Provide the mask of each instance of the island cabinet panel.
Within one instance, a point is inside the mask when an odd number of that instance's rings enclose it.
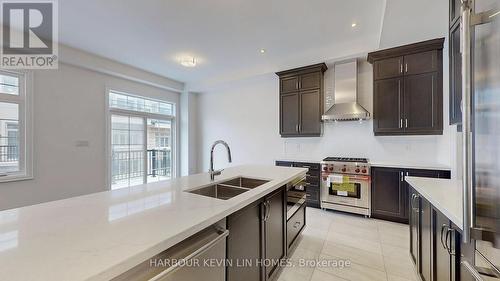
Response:
[[[467,249],[468,245],[461,243],[461,230],[451,222],[452,221],[448,218],[412,187],[410,187],[409,197],[410,227],[410,255],[418,273],[422,281],[448,281],[471,280],[462,274],[460,265],[461,259],[465,256],[472,256],[474,253],[467,253]]]
[[[279,261],[286,257],[286,226],[286,204],[285,195],[286,187],[283,187],[231,215],[227,219],[227,227],[229,231],[229,235],[227,241],[227,258],[234,264],[226,267],[226,281],[264,281],[274,279],[279,270]],[[236,266],[238,261],[242,262],[244,260],[251,260],[252,266]],[[268,266],[264,266],[263,259],[273,260],[275,262]]]
[[[409,223],[409,217],[412,213],[408,207],[410,203],[408,198],[409,190],[409,186],[405,180],[405,176],[440,178],[450,178],[451,174],[450,171],[442,170],[411,169],[401,168],[372,167],[372,217],[402,223]]]
[[[442,106],[443,92],[442,78],[443,74],[442,63],[442,53],[444,38],[441,38],[369,53],[368,60],[374,67],[374,128],[374,134],[378,136],[399,135],[441,135],[443,130]]]
[[[420,276],[423,281],[432,281],[432,266],[431,262],[432,244],[431,206],[429,202],[425,198],[421,198],[420,219],[420,252],[421,250],[420,259]]]
[[[322,63],[309,66],[283,71],[276,73],[279,77],[280,85],[279,89],[280,109],[280,135],[283,137],[312,137],[321,136],[322,130],[321,116],[323,113],[323,75],[327,68],[326,64]]]
[[[264,250],[265,259],[275,261],[270,265],[265,268],[266,275],[266,280],[272,279],[277,274],[279,267],[279,261],[285,258],[286,254],[286,208],[285,190],[283,188],[266,197],[266,203],[264,209],[267,214],[264,219],[265,245],[265,252]]]
[[[409,194],[410,195],[409,200],[409,214],[410,236],[410,256],[412,260],[419,270],[420,267],[420,215],[419,217],[421,207],[420,204],[420,197],[418,193],[414,189],[410,187]]]
[[[248,259],[254,262],[260,259],[263,255],[263,241],[261,238],[264,230],[261,209],[261,201],[258,201],[233,214],[227,218],[227,227],[230,234],[227,240],[227,259],[233,262],[233,266],[228,266],[226,274],[228,281],[252,281],[261,280],[263,272],[261,267],[257,266],[235,266],[236,262]]]

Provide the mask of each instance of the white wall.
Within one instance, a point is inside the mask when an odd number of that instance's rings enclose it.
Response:
[[[168,90],[74,66],[63,63],[59,65],[59,70],[35,71],[34,79],[34,179],[18,182],[0,183],[0,210],[96,192],[106,190],[106,160],[105,149],[106,143],[105,92],[106,88],[113,88],[173,102],[179,105],[179,94]],[[76,147],[76,141],[89,141],[89,147]]]

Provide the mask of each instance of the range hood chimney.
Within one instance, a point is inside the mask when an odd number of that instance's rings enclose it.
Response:
[[[357,98],[357,59],[345,61],[334,64],[334,105],[329,109],[325,113],[322,117],[322,121],[341,121],[364,120],[370,118],[370,113],[358,103]]]

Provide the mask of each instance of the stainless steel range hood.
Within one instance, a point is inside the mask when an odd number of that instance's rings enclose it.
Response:
[[[362,106],[357,102],[357,59],[351,60],[334,64],[334,74],[335,78],[334,85],[334,98],[335,102],[333,106],[325,112],[321,119],[324,121],[340,121],[363,120],[370,118],[370,113]]]

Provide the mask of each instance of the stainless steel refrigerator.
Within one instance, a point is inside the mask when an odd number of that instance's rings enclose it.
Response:
[[[465,276],[464,280],[500,280],[500,0],[476,0],[472,1],[462,0],[462,46],[463,108],[464,162],[464,228],[463,237],[465,243],[473,243],[474,249],[472,257],[468,261],[464,260],[462,264],[469,276]]]

